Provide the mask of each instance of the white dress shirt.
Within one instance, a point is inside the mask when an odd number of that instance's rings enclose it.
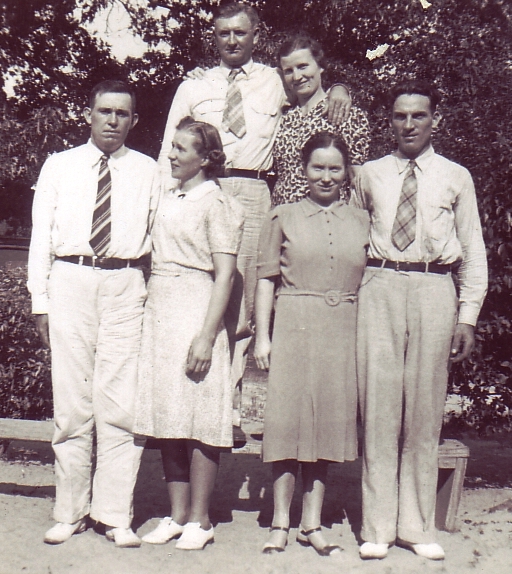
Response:
[[[467,169],[437,154],[430,146],[416,161],[415,173],[417,181],[416,239],[403,251],[398,250],[391,241],[391,235],[406,169],[409,161],[397,152],[374,161],[367,162],[358,174],[353,202],[357,206],[368,210],[371,218],[369,257],[392,261],[433,262],[440,264],[460,264],[458,271],[460,294],[459,322],[475,325],[487,290],[487,262],[473,181]]]
[[[32,213],[33,225],[28,264],[28,287],[32,297],[32,313],[40,314],[48,312],[47,282],[54,256],[85,255],[95,255],[89,243],[94,209],[96,200],[100,159],[103,154],[90,140],[87,144],[50,156],[43,166],[36,188]],[[112,180],[111,203],[111,244],[105,256],[126,259],[137,259],[151,251],[150,231],[161,192],[161,182],[157,164],[152,158],[123,146],[111,154],[108,162]]]
[[[226,100],[230,68],[222,62],[219,66],[206,71],[205,77],[199,80],[185,80],[178,88],[170,109],[158,162],[165,177],[165,185],[167,189],[173,187],[171,171],[168,156],[172,148],[172,142],[178,122],[186,116],[214,125],[219,131],[227,159],[225,167],[254,170],[270,170],[273,161],[272,149],[281,115],[281,109],[287,100],[281,78],[275,69],[251,60],[242,67],[243,72],[239,74],[235,80],[241,91],[243,103],[243,109],[247,132],[241,139],[231,132],[222,129],[222,121]]]

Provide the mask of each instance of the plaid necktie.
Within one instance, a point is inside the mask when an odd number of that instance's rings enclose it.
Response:
[[[103,256],[107,251],[110,245],[111,231],[111,176],[108,164],[108,156],[104,155],[101,158],[98,179],[98,185],[96,201],[93,217],[91,236],[89,242],[97,257]]]
[[[416,229],[417,180],[414,171],[416,165],[415,161],[411,160],[409,162],[402,187],[400,198],[394,223],[391,235],[392,242],[400,251],[404,251],[415,239]]]
[[[226,131],[230,131],[239,138],[242,138],[246,132],[246,128],[242,103],[242,96],[239,88],[236,82],[236,78],[243,70],[240,68],[233,68],[230,72],[228,78],[228,86],[225,105],[222,122],[222,128]]]

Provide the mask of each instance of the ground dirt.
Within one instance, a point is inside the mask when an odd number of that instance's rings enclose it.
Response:
[[[140,549],[118,549],[92,528],[59,546],[47,546],[42,541],[44,533],[53,523],[52,512],[55,492],[51,446],[32,443],[12,442],[0,461],[0,574],[138,574],[167,572],[193,574],[315,574],[319,573],[390,574],[413,574],[433,572],[453,574],[512,574],[512,437],[479,438],[466,435],[461,438],[469,446],[471,453],[455,533],[439,532],[439,541],[446,550],[446,561],[433,562],[420,558],[403,548],[392,547],[386,560],[362,562],[358,556],[358,535],[361,519],[360,461],[331,466],[323,515],[323,527],[328,541],[342,545],[344,550],[338,558],[321,558],[310,548],[304,548],[295,542],[300,512],[300,495],[296,494],[292,507],[292,527],[286,552],[268,557],[260,553],[267,536],[272,514],[271,477],[269,468],[255,454],[222,454],[221,468],[210,513],[215,526],[215,543],[201,552],[176,551],[174,542],[160,546],[143,545]],[[152,529],[169,510],[158,451],[146,449],[136,489],[134,528],[141,536]],[[261,413],[265,392],[265,378],[254,372],[244,392],[244,429],[248,434],[261,432]]]

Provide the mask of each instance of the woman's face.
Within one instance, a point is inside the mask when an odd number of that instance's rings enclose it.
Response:
[[[168,156],[170,161],[173,177],[180,180],[182,184],[191,179],[200,173],[207,162],[197,151],[194,146],[196,142],[196,136],[186,130],[178,130],[175,134],[172,144],[172,149]]]
[[[296,50],[287,56],[281,57],[280,63],[284,79],[286,85],[297,97],[301,101],[307,101],[322,87],[321,80],[322,69],[313,57],[309,48]]]
[[[326,148],[318,148],[313,151],[305,168],[305,171],[309,187],[309,196],[316,203],[325,207],[330,205],[339,199],[340,193],[340,187],[346,176],[346,168],[343,156],[340,151],[333,146]]]

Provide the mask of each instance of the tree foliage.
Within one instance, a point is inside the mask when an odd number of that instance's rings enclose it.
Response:
[[[326,55],[325,86],[339,80],[350,85],[356,103],[368,111],[372,128],[371,157],[378,157],[388,152],[392,147],[384,95],[390,84],[405,77],[418,76],[434,81],[443,94],[442,111],[444,118],[435,136],[435,150],[469,168],[475,181],[490,264],[490,289],[478,330],[479,345],[473,359],[453,372],[453,388],[471,400],[469,418],[482,425],[502,420],[512,406],[512,386],[510,375],[511,328],[507,318],[512,317],[512,201],[508,192],[511,184],[512,125],[507,116],[512,103],[512,5],[506,0],[359,0],[253,0],[262,18],[261,37],[254,58],[267,63],[275,63],[275,47],[287,33],[303,29],[322,42]],[[133,28],[149,46],[141,59],[128,58],[122,65],[110,57],[107,47],[94,41],[81,25],[112,4],[113,0],[0,0],[0,62],[3,70],[13,69],[20,74],[15,100],[1,101],[0,136],[9,144],[0,151],[0,201],[30,187],[47,153],[73,144],[86,136],[79,114],[89,87],[104,77],[126,77],[136,82],[141,120],[131,136],[130,145],[156,157],[166,117],[175,90],[185,71],[198,65],[209,66],[217,61],[211,30],[211,13],[218,0],[118,0],[130,16]],[[380,56],[369,60],[366,51],[388,45]],[[27,215],[30,192],[24,193],[21,204]],[[11,198],[9,205],[21,205]]]

